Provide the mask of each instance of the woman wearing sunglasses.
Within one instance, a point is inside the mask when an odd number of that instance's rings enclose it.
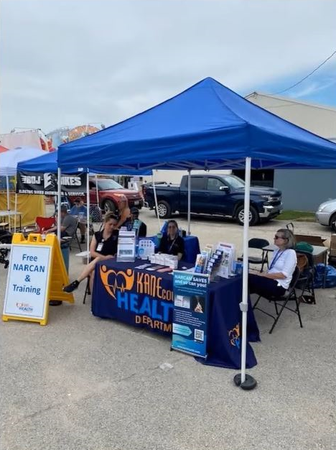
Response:
[[[297,257],[294,249],[295,243],[295,238],[292,232],[287,229],[279,229],[274,236],[274,243],[278,248],[274,253],[267,272],[254,272],[249,274],[249,290],[251,294],[254,293],[261,295],[262,297],[277,296],[283,296],[290,285],[297,262]]]

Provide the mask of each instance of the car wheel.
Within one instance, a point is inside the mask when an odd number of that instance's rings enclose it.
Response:
[[[116,211],[116,207],[112,200],[106,200],[103,206],[105,213],[111,212],[115,213]]]
[[[171,208],[169,204],[165,201],[162,200],[158,202],[158,213],[160,218],[169,218],[171,214]]]
[[[336,232],[336,213],[335,213],[331,216],[330,221],[330,227],[333,232]]]
[[[258,212],[256,210],[253,206],[250,206],[249,221],[249,225],[252,226],[256,224],[258,222],[259,218]],[[237,208],[235,217],[238,224],[242,226],[244,225],[244,206],[242,205]]]

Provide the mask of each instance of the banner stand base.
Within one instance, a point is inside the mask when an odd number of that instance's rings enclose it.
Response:
[[[195,358],[196,358],[204,359],[206,362],[208,355],[209,354],[203,355],[198,355],[192,352],[189,352],[189,351],[177,348],[175,348],[171,346],[170,349],[170,351],[175,351],[192,356]]]
[[[29,322],[34,322],[38,323],[42,326],[46,326],[47,324],[47,319],[41,319],[43,320],[38,319],[34,319],[30,318],[29,319],[25,318],[18,319],[14,316],[7,315],[3,315],[2,318],[2,319],[4,322],[8,322],[10,320],[17,320]]]
[[[245,376],[245,382],[242,383],[241,380],[241,374],[237,374],[234,378],[234,382],[236,386],[240,387],[244,390],[253,390],[257,385],[257,381],[251,376],[247,374]]]

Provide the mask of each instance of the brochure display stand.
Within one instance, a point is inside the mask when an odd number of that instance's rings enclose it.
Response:
[[[121,229],[119,232],[118,241],[117,262],[134,262],[135,260],[136,232],[133,230],[129,231]]]

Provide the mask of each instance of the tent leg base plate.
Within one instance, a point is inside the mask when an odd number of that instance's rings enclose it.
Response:
[[[236,386],[240,387],[244,390],[253,390],[257,385],[257,381],[251,376],[247,374],[245,376],[245,380],[242,384],[241,379],[241,374],[237,374],[234,378],[234,382]]]

